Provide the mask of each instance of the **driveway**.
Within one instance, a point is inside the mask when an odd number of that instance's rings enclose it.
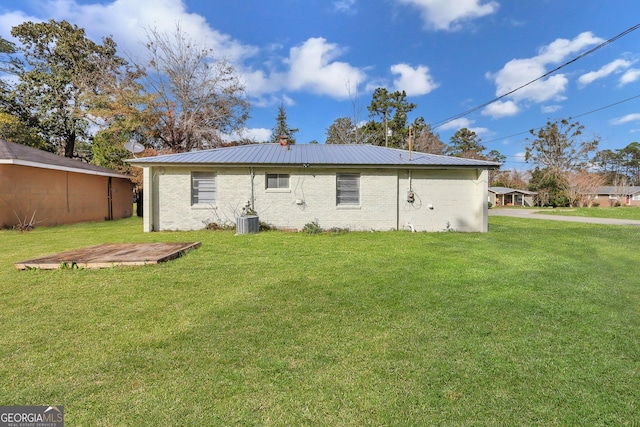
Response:
[[[540,210],[530,209],[508,209],[494,208],[489,210],[489,216],[506,216],[523,218],[547,220],[587,223],[611,225],[619,225],[640,226],[640,220],[635,220],[604,218],[581,217],[571,216],[566,216],[546,214],[539,214]]]

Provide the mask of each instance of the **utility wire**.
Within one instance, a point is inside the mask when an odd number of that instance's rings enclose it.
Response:
[[[489,101],[465,111],[461,113],[438,122],[434,123],[431,127],[433,129],[443,126],[443,125],[472,113],[481,109],[510,95],[544,78],[594,52],[612,43],[622,37],[640,28],[640,24],[636,24],[636,25],[609,39],[597,46],[581,54],[569,61],[561,65],[537,78],[495,98]]]
[[[640,94],[609,104],[605,106],[594,109],[584,113],[579,114],[575,116],[570,116],[568,120],[571,120],[591,114],[621,104],[635,99],[640,98]],[[521,135],[530,133],[530,131],[528,130],[506,136],[490,140],[483,140],[483,143],[489,143],[499,141]],[[537,128],[532,128],[532,130],[539,130],[544,127],[539,127]]]

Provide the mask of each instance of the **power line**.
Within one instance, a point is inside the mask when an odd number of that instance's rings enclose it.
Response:
[[[537,78],[495,98],[489,101],[465,111],[461,113],[438,122],[434,123],[431,127],[433,129],[443,126],[443,125],[472,113],[481,109],[510,95],[544,78],[569,65],[602,48],[624,36],[640,28],[640,24],[636,24],[636,25],[609,39],[595,47],[581,54],[569,61],[561,65]]]
[[[609,104],[605,106],[594,109],[584,113],[579,114],[575,116],[569,116],[569,120],[575,119],[612,107],[635,99],[640,98],[640,94]],[[517,136],[524,134],[530,133],[530,130],[520,132],[491,140],[483,140],[483,143],[489,143],[499,141]],[[539,127],[537,128],[532,128],[534,131],[542,129],[544,127]]]

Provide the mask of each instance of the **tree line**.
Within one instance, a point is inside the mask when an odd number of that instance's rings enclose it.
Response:
[[[125,59],[117,54],[117,45],[111,37],[104,37],[99,44],[87,38],[84,29],[65,21],[51,20],[37,23],[26,22],[11,28],[11,34],[18,42],[0,39],[0,72],[12,78],[0,80],[0,136],[68,157],[77,157],[126,173],[127,165],[122,161],[132,155],[124,149],[126,142],[137,142],[152,152],[177,152],[214,147],[223,143],[223,135],[242,130],[249,115],[249,103],[245,95],[245,89],[232,65],[224,59],[217,58],[211,50],[195,43],[178,24],[172,34],[149,28],[145,45],[145,56],[135,61]]]
[[[0,72],[12,78],[0,80],[0,138],[25,144],[69,157],[76,157],[126,173],[132,172],[123,161],[132,155],[124,148],[127,142],[142,144],[149,154],[188,151],[228,145],[222,136],[235,133],[240,135],[249,116],[250,106],[244,87],[233,65],[190,38],[178,24],[172,33],[147,28],[143,57],[128,60],[118,55],[116,42],[110,37],[105,37],[98,43],[91,41],[83,29],[66,21],[50,20],[46,22],[26,22],[11,28],[16,43],[0,38]],[[622,149],[597,151],[598,138],[584,138],[584,127],[578,122],[559,120],[531,133],[527,139],[525,160],[536,167],[530,172],[497,170],[490,173],[490,184],[537,191],[542,204],[559,205],[589,203],[588,196],[597,185],[619,186],[621,193],[630,185],[640,185],[640,143],[634,141]],[[358,96],[351,97],[352,114],[335,120],[326,130],[326,144],[365,144],[404,149],[411,148],[419,152],[487,160],[503,164],[507,158],[496,150],[487,150],[478,134],[467,128],[460,128],[445,144],[422,116],[409,121],[409,116],[418,106],[407,99],[406,92],[376,88],[366,109],[369,117],[363,120]],[[277,142],[282,135],[295,145],[298,129],[289,126],[285,108],[281,103],[269,142]],[[241,138],[230,144],[263,142]]]

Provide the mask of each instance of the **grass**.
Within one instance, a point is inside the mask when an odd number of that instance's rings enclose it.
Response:
[[[621,207],[595,207],[589,208],[585,207],[581,208],[560,208],[549,210],[542,210],[536,213],[540,213],[553,215],[574,216],[600,218],[611,218],[631,220],[640,220],[640,207],[619,206]]]
[[[231,232],[142,233],[140,219],[39,229],[26,233],[0,231],[0,326],[0,402],[4,405],[64,404],[68,425],[231,425],[424,426],[637,425],[640,407],[640,286],[637,280],[639,228],[590,225],[491,217],[489,234],[388,232],[309,235],[273,232],[237,237]],[[101,242],[200,241],[203,247],[162,265],[98,270],[16,271],[12,262]]]

